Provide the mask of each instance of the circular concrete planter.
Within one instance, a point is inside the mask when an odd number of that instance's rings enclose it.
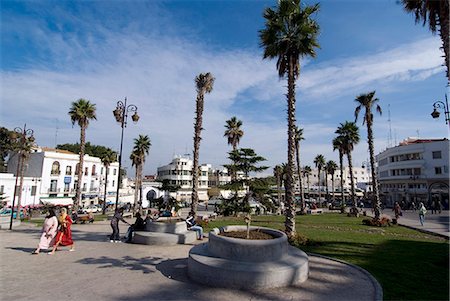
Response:
[[[251,240],[227,237],[219,235],[220,232],[237,231],[246,231],[246,226],[227,226],[220,229],[216,228],[209,233],[209,242],[194,247],[189,251],[188,266],[188,276],[196,282],[212,286],[246,289],[253,289],[273,287],[281,287],[298,284],[307,280],[309,271],[308,257],[304,252],[289,245],[286,236],[283,232],[274,229],[258,227],[251,227],[251,230],[259,230],[273,236],[275,239],[263,240]]]

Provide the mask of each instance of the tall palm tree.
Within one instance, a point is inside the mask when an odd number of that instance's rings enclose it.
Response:
[[[109,167],[111,163],[116,161],[117,159],[117,153],[109,149],[108,149],[100,156],[101,161],[105,168],[105,191],[104,200],[102,208],[102,214],[104,215],[106,212],[107,192],[108,177],[109,171]]]
[[[18,137],[18,141],[21,141],[15,143],[14,147],[17,152],[18,160],[17,162],[19,170],[19,174],[15,176],[20,178],[17,194],[17,213],[15,218],[20,221],[20,216],[19,212],[20,212],[22,193],[24,180],[24,176],[26,163],[29,158],[29,155],[34,144],[34,136],[26,137],[26,135],[20,134],[20,137]]]
[[[285,225],[285,231],[288,236],[295,236],[295,214],[294,199],[295,193],[293,185],[293,175],[295,155],[295,144],[294,140],[295,134],[295,85],[300,73],[300,58],[309,56],[316,57],[315,48],[319,47],[317,40],[319,31],[319,27],[316,21],[312,19],[312,15],[319,10],[319,5],[300,7],[300,0],[279,0],[278,5],[275,9],[267,8],[264,12],[265,24],[265,28],[259,31],[260,44],[264,49],[263,59],[270,59],[277,58],[277,68],[279,77],[284,78],[287,74],[288,91],[287,95],[288,147],[287,156],[288,172],[286,181],[287,189],[287,205]]]
[[[233,151],[236,151],[238,145],[244,133],[245,132],[241,129],[242,123],[242,121],[237,119],[234,115],[231,119],[226,121],[224,136],[225,137],[227,137],[229,146],[230,145],[232,145],[233,149]],[[236,180],[236,173],[232,171],[231,176],[232,180]]]
[[[146,154],[148,156],[151,143],[150,139],[148,135],[139,135],[139,137],[134,139],[134,145],[133,150],[130,157],[132,164],[136,169],[135,184],[134,209],[135,212],[139,211],[140,213],[142,206],[142,187],[143,167],[145,163]]]
[[[205,93],[209,93],[213,90],[214,78],[211,73],[202,73],[197,76],[195,80],[196,84],[197,95],[196,104],[196,115],[194,129],[194,143],[193,158],[192,181],[193,183],[191,201],[191,210],[194,214],[195,217],[197,213],[198,199],[198,184],[199,152],[201,136],[200,136],[202,128],[202,117],[204,106],[204,97]]]
[[[352,161],[352,156],[351,154],[356,144],[359,143],[360,138],[359,133],[359,129],[355,122],[350,122],[346,121],[345,123],[341,123],[335,133],[342,137],[343,141],[343,146],[344,152],[347,156],[351,183],[351,192],[353,207],[356,208],[357,206],[355,194],[355,189],[353,172]]]
[[[331,175],[332,185],[332,199],[334,202],[335,196],[334,181],[334,177],[335,171],[336,171],[338,167],[336,163],[336,162],[333,161],[331,160],[327,162],[326,167],[326,174],[330,174]],[[328,193],[328,185],[327,187],[327,195]]]
[[[316,156],[313,162],[318,170],[318,182],[319,194],[318,201],[319,199],[319,204],[321,204],[321,172],[324,167],[325,167],[326,161],[324,156],[320,154]]]
[[[304,195],[302,180],[302,175],[300,161],[300,140],[304,140],[303,133],[303,129],[296,126],[295,127],[295,138],[294,136],[296,154],[297,172],[299,182],[299,186],[301,202],[301,209],[304,214],[306,208],[305,206]]]
[[[281,191],[282,173],[283,173],[281,165],[276,165],[273,170],[275,179],[276,179],[277,191],[278,202],[280,205],[281,201]]]
[[[333,142],[333,150],[338,150],[339,154],[339,159],[340,179],[341,199],[341,207],[343,208],[345,203],[344,188],[343,164],[343,158],[345,153],[344,146],[344,142],[343,137],[339,136],[335,138],[334,138],[332,144]]]
[[[428,22],[429,28],[434,35],[438,29],[442,42],[442,47],[444,51],[446,68],[446,73],[449,84],[450,82],[450,70],[449,50],[450,46],[449,23],[450,5],[448,0],[402,0],[402,3],[405,10],[410,13],[414,13],[416,24],[423,20],[423,27]]]
[[[304,176],[306,176],[307,180],[307,190],[309,196],[310,190],[310,178],[309,178],[312,173],[312,170],[310,166],[306,165],[305,167],[304,165],[303,172]]]
[[[375,98],[375,91],[366,94],[362,94],[358,96],[355,100],[358,104],[355,110],[355,122],[356,122],[361,109],[364,108],[365,110],[363,121],[363,125],[366,124],[367,128],[367,133],[369,150],[373,191],[372,206],[374,210],[375,219],[379,219],[381,215],[381,206],[379,194],[378,182],[375,167],[374,142],[372,124],[373,126],[373,117],[372,108],[374,108],[381,116],[382,112],[381,107],[376,103],[380,100],[377,98]]]
[[[84,158],[85,150],[85,133],[90,121],[96,119],[96,105],[87,100],[81,98],[76,101],[71,103],[71,107],[68,113],[71,119],[72,125],[76,123],[80,126],[80,142],[79,165],[78,173],[77,175],[78,179],[76,189],[76,194],[73,203],[73,210],[76,212],[78,209],[81,198],[81,192],[83,169]]]

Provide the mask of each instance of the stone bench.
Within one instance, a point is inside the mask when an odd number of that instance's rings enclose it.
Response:
[[[308,209],[307,212],[307,214],[315,215],[316,214],[322,214],[323,212],[323,210],[321,209]]]
[[[134,232],[133,243],[139,244],[152,245],[167,245],[186,244],[193,243],[197,239],[195,231],[187,231],[184,233],[171,233],[159,232],[139,231]]]

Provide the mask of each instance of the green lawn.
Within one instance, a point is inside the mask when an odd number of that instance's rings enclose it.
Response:
[[[362,218],[352,218],[337,214],[318,215],[298,216],[296,221],[297,231],[308,238],[309,242],[305,245],[298,246],[304,251],[319,254],[338,259],[357,265],[367,270],[379,281],[382,286],[385,300],[449,300],[449,242],[444,239],[399,226],[381,228],[362,225]],[[253,216],[252,225],[264,226],[284,230],[284,216]],[[243,218],[226,217],[211,221],[205,230],[207,231],[215,227],[234,224],[245,224]]]

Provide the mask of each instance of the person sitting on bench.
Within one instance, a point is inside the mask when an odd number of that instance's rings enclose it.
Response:
[[[140,231],[145,230],[146,227],[144,219],[142,218],[140,213],[138,211],[136,214],[136,220],[134,224],[133,224],[129,227],[125,237],[126,239],[126,241],[124,242],[130,243],[132,240],[133,235],[133,231]]]

